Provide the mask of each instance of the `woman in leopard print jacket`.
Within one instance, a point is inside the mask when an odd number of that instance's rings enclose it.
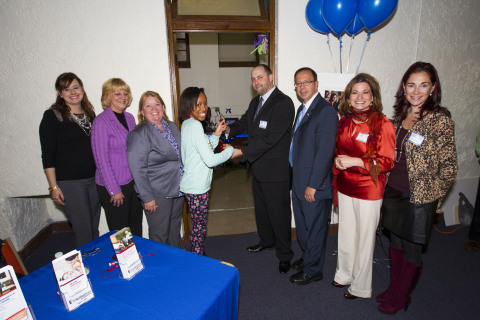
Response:
[[[457,171],[457,158],[454,135],[454,123],[448,110],[440,106],[441,96],[441,88],[436,69],[430,63],[416,62],[405,73],[396,94],[396,103],[394,107],[394,119],[396,134],[395,168],[390,173],[384,195],[382,224],[391,233],[390,260],[390,284],[386,291],[377,296],[377,301],[382,302],[377,309],[386,313],[395,313],[402,308],[409,306],[410,294],[419,278],[422,267],[421,253],[423,246],[428,242],[436,210],[455,179]]]

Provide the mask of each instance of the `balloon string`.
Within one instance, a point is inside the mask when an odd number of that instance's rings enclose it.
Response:
[[[335,73],[337,73],[336,67],[332,51],[330,44],[330,41],[329,34],[327,34],[327,42],[329,49],[332,61],[332,63],[334,66]]]
[[[343,73],[342,66],[342,39],[341,34],[339,38],[340,40],[340,73]]]
[[[371,34],[371,30],[369,30],[363,47],[360,59],[359,58],[359,62],[355,73],[357,74],[358,72],[359,67],[362,59],[363,57],[364,52],[366,45],[366,44],[369,39]]]
[[[348,60],[346,73],[348,73],[349,69],[349,65],[351,57],[352,47],[353,47],[353,43],[355,36],[356,35],[352,35],[352,39],[350,43],[350,47]]]
[[[350,47],[348,60],[347,65],[347,69],[346,73],[348,73],[349,69],[349,64],[350,62],[352,49],[353,45],[353,41],[355,37],[355,33],[352,34],[352,39],[350,43]],[[353,23],[353,27],[352,31],[356,31],[355,30],[356,19],[354,19]]]

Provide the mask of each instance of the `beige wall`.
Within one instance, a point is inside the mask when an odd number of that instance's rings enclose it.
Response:
[[[45,194],[47,186],[41,165],[38,126],[44,111],[55,100],[54,81],[58,74],[67,71],[76,72],[83,80],[90,99],[100,113],[101,84],[110,77],[123,77],[132,87],[134,99],[130,112],[136,114],[138,98],[143,91],[150,89],[158,91],[165,99],[169,116],[172,115],[167,43],[163,0],[122,0],[84,1],[62,0],[37,1],[31,0],[0,0],[0,85],[1,135],[0,148],[0,237],[12,237],[16,246],[21,249],[31,236],[53,220],[59,219],[58,214],[30,199],[6,199],[10,197]],[[480,128],[479,87],[480,62],[478,58],[480,1],[474,0],[454,1],[446,0],[401,0],[391,21],[371,35],[359,71],[373,74],[380,81],[386,114],[390,116],[394,93],[403,73],[410,64],[417,60],[431,61],[438,69],[443,89],[443,104],[451,110],[455,121],[459,163],[458,185],[470,195],[476,190],[475,178],[480,175],[480,170],[473,151],[475,137]],[[320,73],[331,73],[339,70],[338,39],[329,37],[335,64],[332,62],[326,36],[313,31],[305,22],[305,8],[307,0],[279,0],[277,6],[277,64],[276,77],[279,88],[296,100],[292,84],[294,71],[301,66],[310,66]],[[244,105],[248,90],[242,91],[229,84],[236,83],[229,71],[215,71],[211,68],[201,75],[181,74],[183,86],[193,85],[206,87],[210,104]],[[363,32],[355,38],[350,59],[350,73],[355,69],[366,37]],[[345,68],[348,61],[351,37],[345,37],[343,60]],[[220,100],[220,92],[229,91],[234,98],[227,101]],[[248,84],[249,73],[245,73],[240,82]],[[454,200],[447,206],[446,210],[453,211]]]
[[[165,101],[168,114],[172,118],[171,98],[165,16],[163,0],[113,0],[91,1],[56,0],[41,1],[29,0],[0,0],[0,107],[1,113],[0,137],[0,238],[11,237],[17,248],[22,248],[31,237],[52,221],[65,219],[62,213],[43,203],[44,199],[12,198],[7,197],[42,195],[47,194],[48,185],[43,172],[38,134],[38,127],[44,111],[53,103],[56,97],[54,83],[57,76],[63,72],[74,71],[83,81],[90,100],[94,104],[97,114],[101,112],[100,96],[102,83],[112,77],[122,77],[131,87],[134,101],[128,111],[136,116],[138,100],[142,92],[149,90],[158,91]],[[107,230],[103,220],[101,230]]]
[[[212,121],[218,120],[215,117],[214,107],[219,107],[222,114],[227,117],[240,117],[247,109],[250,101],[256,94],[252,88],[250,80],[251,76],[251,67],[225,68],[220,68],[218,64],[219,59],[218,46],[218,33],[189,33],[190,46],[191,68],[179,68],[180,92],[189,86],[204,87],[208,100],[208,104],[212,109]],[[226,114],[227,107],[231,109],[232,114]],[[248,50],[253,51],[253,42],[252,47]],[[264,54],[261,58],[265,58]]]

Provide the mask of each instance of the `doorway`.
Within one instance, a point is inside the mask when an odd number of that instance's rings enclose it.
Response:
[[[183,52],[179,56],[177,48],[178,39],[188,37],[189,45],[203,37],[216,44],[219,49],[222,37],[227,39],[236,37],[241,34],[249,34],[261,33],[267,35],[269,40],[268,59],[259,62],[268,64],[275,71],[275,0],[249,0],[235,1],[213,0],[165,0],[170,65],[170,69],[173,115],[178,125],[178,102],[182,88],[189,86],[198,86],[199,84],[189,80],[182,81],[182,79],[193,79],[187,76],[190,70],[179,68],[179,61],[185,57]],[[217,168],[213,179],[210,209],[209,228],[217,230],[221,233],[235,233],[234,230],[251,230],[252,224],[256,228],[254,220],[253,199],[251,195],[251,184],[248,175],[243,168],[225,166]],[[209,104],[212,108],[212,116],[221,116],[234,118],[241,116],[248,106],[249,101],[255,95],[250,85],[247,104],[243,101],[232,106],[231,101],[236,100],[234,95],[231,99],[221,96],[220,92],[230,91],[233,96],[237,91],[225,89],[225,85],[231,77],[230,73],[234,67],[228,67],[221,69],[219,59],[218,75],[208,75],[219,84],[214,83],[205,88]],[[245,84],[249,84],[250,72],[251,67],[239,66],[237,78]],[[237,208],[226,208],[220,204],[227,201],[231,204],[236,202],[231,199],[245,192]],[[188,234],[190,224],[188,215],[184,209],[184,222],[185,230]],[[227,187],[241,182],[240,189]],[[243,216],[250,218],[237,220],[243,212]],[[240,7],[228,7],[229,4],[239,5]],[[247,77],[241,72],[245,73],[245,67],[247,71]],[[241,166],[234,162],[232,166]],[[215,195],[214,188],[219,190]],[[212,105],[212,99],[216,105]],[[218,234],[215,230],[214,235]],[[230,87],[234,88],[235,84]]]
[[[234,1],[212,0],[165,0],[165,7],[167,22],[167,31],[169,51],[172,100],[172,104],[175,121],[178,123],[178,103],[180,92],[177,46],[176,34],[183,33],[262,33],[267,35],[269,40],[269,45],[268,64],[272,70],[275,70],[275,29],[276,25],[275,14],[275,0],[250,0]],[[239,6],[228,7],[228,4],[239,5]]]

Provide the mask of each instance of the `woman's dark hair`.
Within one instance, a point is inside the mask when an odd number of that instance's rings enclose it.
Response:
[[[407,116],[410,105],[405,94],[405,85],[412,74],[416,73],[425,72],[427,73],[434,88],[430,95],[420,109],[420,117],[423,117],[424,111],[431,112],[441,112],[451,118],[451,113],[445,108],[440,106],[441,100],[441,86],[437,71],[432,64],[425,62],[418,61],[411,65],[404,74],[402,78],[395,96],[396,100],[394,107],[393,105],[394,113],[394,118],[395,122],[403,121]]]
[[[182,93],[180,97],[179,107],[178,111],[180,123],[189,118],[190,114],[197,102],[200,93],[204,93],[204,88],[192,87],[187,87]]]
[[[89,117],[93,116],[95,114],[93,105],[90,102],[84,89],[83,83],[79,77],[73,73],[68,72],[62,74],[57,77],[55,84],[55,88],[57,92],[57,98],[55,103],[51,105],[50,109],[57,110],[62,114],[68,117],[70,113],[70,108],[65,101],[60,95],[63,90],[69,87],[74,80],[77,80],[81,87],[83,92],[83,98],[81,102],[81,107],[85,114]]]
[[[337,97],[337,94],[333,92],[332,93],[331,91],[329,100],[330,104],[333,104],[334,102],[334,98]]]
[[[350,100],[350,96],[353,90],[353,86],[358,83],[367,83],[369,86],[373,97],[372,108],[372,112],[382,112],[383,108],[382,102],[381,98],[380,87],[377,80],[372,76],[368,74],[364,73],[359,73],[349,82],[343,94],[345,98],[340,102],[339,108],[340,114],[345,115],[349,115],[351,112]]]

